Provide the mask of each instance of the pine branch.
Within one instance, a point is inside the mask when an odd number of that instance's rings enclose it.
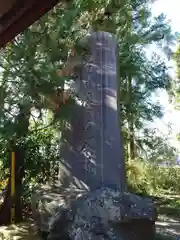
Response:
[[[55,121],[52,121],[51,123],[41,128],[30,131],[30,133],[32,133],[36,132],[36,133],[43,130],[48,128],[54,125],[55,123]]]

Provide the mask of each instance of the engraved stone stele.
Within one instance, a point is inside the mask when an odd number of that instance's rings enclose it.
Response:
[[[62,165],[62,178],[65,172],[69,179],[69,184],[79,188],[95,189],[101,186],[108,186],[112,185],[117,187],[122,190],[126,189],[125,178],[125,172],[123,147],[120,124],[119,112],[117,108],[117,99],[119,90],[117,84],[117,45],[115,40],[110,33],[102,32],[96,32],[86,38],[86,45],[88,45],[90,52],[90,56],[85,58],[85,62],[79,70],[76,77],[75,84],[76,91],[79,99],[83,104],[77,104],[72,110],[72,118],[68,128],[64,133],[64,138],[65,140],[61,151],[63,159],[61,163]]]

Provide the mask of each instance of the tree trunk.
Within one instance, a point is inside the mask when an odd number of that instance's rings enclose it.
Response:
[[[129,98],[127,112],[128,128],[128,160],[133,160],[135,157],[135,151],[134,134],[134,125],[133,120],[132,103],[132,80],[131,76],[128,76],[127,82],[127,86],[128,100]]]
[[[1,206],[0,207],[0,225],[4,225],[10,224],[11,219],[11,209],[13,202],[15,205],[15,221],[16,223],[21,221],[22,219],[22,187],[23,187],[22,183],[24,175],[24,164],[26,151],[25,150],[24,140],[28,133],[29,122],[30,112],[30,107],[26,105],[21,105],[19,108],[20,110],[16,120],[17,125],[16,134],[16,139],[15,146],[11,146],[11,151],[15,151],[15,195],[13,199],[11,196],[11,182],[10,178],[8,182],[7,189],[4,200]],[[11,176],[11,172],[10,175]]]

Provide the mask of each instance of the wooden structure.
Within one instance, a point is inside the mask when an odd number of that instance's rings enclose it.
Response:
[[[4,1],[0,1],[0,48],[3,47],[17,35],[21,32],[23,31],[34,22],[37,20],[56,5],[60,0],[2,0]]]

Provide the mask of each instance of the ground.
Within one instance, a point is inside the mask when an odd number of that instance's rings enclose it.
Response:
[[[180,224],[179,226],[180,218],[180,196],[167,193],[165,193],[158,197],[155,197],[155,203],[156,201],[157,208],[159,215],[158,220],[156,223],[156,227],[158,235],[157,240],[171,240],[176,239],[174,240],[180,239]]]
[[[0,240],[40,240],[40,238],[38,237],[36,232],[33,227],[31,222],[22,222],[21,224],[13,225],[11,225],[7,227],[0,227]]]

